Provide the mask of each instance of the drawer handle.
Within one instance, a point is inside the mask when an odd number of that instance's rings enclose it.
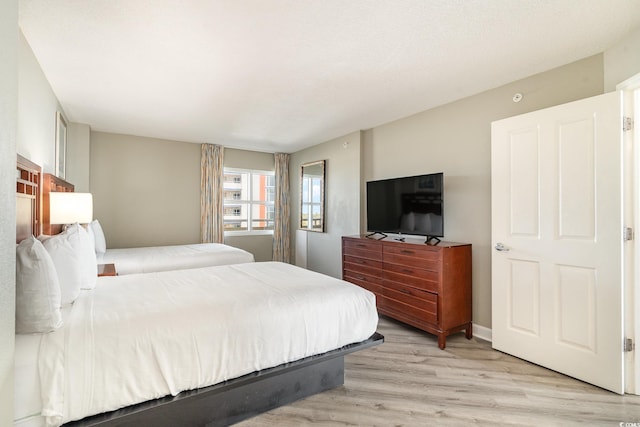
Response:
[[[400,289],[400,292],[405,293],[403,294],[411,295],[411,292],[405,289]]]
[[[403,269],[402,271],[403,273],[412,274],[414,273],[414,271],[409,269]]]
[[[362,248],[366,248],[367,246],[363,244],[358,244],[355,246]]]
[[[356,279],[363,281],[365,281],[366,283],[367,279],[363,276],[357,276]]]
[[[411,255],[415,253],[414,251],[406,250],[401,250],[401,253],[406,254],[411,254]]]

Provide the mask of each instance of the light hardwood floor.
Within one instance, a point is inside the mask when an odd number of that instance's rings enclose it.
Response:
[[[466,340],[463,333],[448,337],[446,350],[438,350],[436,337],[384,317],[380,321],[378,331],[385,336],[385,344],[349,355],[345,359],[345,382],[344,386],[305,399],[250,419],[235,425],[240,427],[265,426],[279,427],[308,425],[327,426],[452,426],[480,425],[493,426],[512,425],[535,426],[618,426],[622,423],[640,423],[640,396],[628,395],[620,396],[494,350],[488,342],[477,339]]]

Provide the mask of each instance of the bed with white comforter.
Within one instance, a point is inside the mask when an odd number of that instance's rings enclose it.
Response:
[[[103,264],[114,263],[119,275],[165,271],[234,264],[254,262],[254,255],[244,250],[223,244],[209,243],[196,244],[131,248],[109,249],[103,254],[97,253],[98,263]]]
[[[162,246],[123,248],[107,249],[106,238],[99,220],[94,220],[88,225],[87,230],[92,237],[95,247],[96,256],[98,264],[115,264],[116,271],[120,275],[176,270],[213,266],[246,263],[255,261],[253,254],[244,250],[220,243],[204,243]]]
[[[283,263],[270,262],[243,264],[101,278],[93,290],[83,291],[66,315],[64,327],[42,336],[38,360],[42,412],[48,425],[55,425],[183,391],[202,387],[365,340],[375,332],[378,318],[374,294],[350,283]]]

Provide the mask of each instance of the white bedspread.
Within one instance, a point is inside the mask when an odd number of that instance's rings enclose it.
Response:
[[[41,410],[40,387],[38,372],[38,356],[42,334],[15,334],[15,341],[14,366],[14,425],[26,425],[28,419],[35,416],[39,416]]]
[[[143,273],[184,269],[254,262],[254,255],[244,250],[223,244],[209,243],[196,244],[132,248],[108,249],[105,254],[98,254],[98,262],[102,264],[113,263],[119,275],[138,273]]]
[[[373,294],[349,283],[283,263],[268,262],[102,278],[93,291],[84,291],[74,304],[64,327],[43,337],[39,362],[43,409],[49,425],[54,425],[190,389],[198,388],[365,340],[375,332],[378,318]]]

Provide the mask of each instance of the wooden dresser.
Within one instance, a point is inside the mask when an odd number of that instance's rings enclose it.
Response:
[[[441,242],[436,245],[428,245],[420,241],[375,240],[361,236],[344,236],[342,240],[343,262],[343,279],[376,293],[378,312],[438,336],[438,345],[443,350],[446,345],[446,337],[455,332],[466,331],[466,337],[470,339],[472,335],[472,296],[471,244]]]

